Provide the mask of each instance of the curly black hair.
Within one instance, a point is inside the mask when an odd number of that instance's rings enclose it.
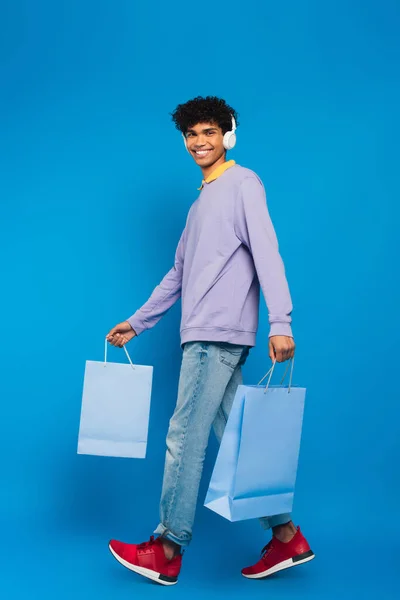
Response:
[[[170,114],[177,129],[186,135],[187,130],[200,122],[211,122],[217,124],[222,130],[223,135],[232,129],[232,125],[231,114],[235,119],[237,127],[239,125],[238,118],[238,113],[231,107],[224,100],[214,96],[210,96],[204,97],[198,96],[184,104],[179,104],[174,111]]]

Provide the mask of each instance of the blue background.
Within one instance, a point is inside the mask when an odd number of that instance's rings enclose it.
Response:
[[[380,593],[382,598],[397,598],[394,575],[398,550],[399,391],[397,385],[399,332],[399,110],[400,9],[397,1],[255,2],[220,4],[81,1],[58,2],[1,1],[0,37],[1,301],[1,559],[1,596],[5,598],[131,598],[143,594],[153,597],[167,592],[120,567],[106,547],[110,537],[136,542],[146,540],[157,523],[167,427],[175,403],[181,355],[179,343],[180,303],[152,330],[128,345],[133,362],[155,366],[148,453],[145,461],[76,455],[85,359],[102,360],[104,334],[142,305],[173,263],[174,252],[191,203],[196,199],[202,173],[186,152],[168,112],[196,95],[220,95],[239,112],[238,144],[228,157],[257,172],[264,182],[294,302],[293,323],[297,349],[295,382],[308,388],[294,515],[319,557],[309,565],[258,583],[241,578],[240,568],[254,562],[268,537],[255,522],[229,523],[201,506],[217,449],[212,439],[206,463],[192,545],[186,555],[175,597],[249,594],[255,598],[363,598]],[[267,308],[262,300],[258,338],[244,370],[245,383],[256,383],[269,368]],[[110,348],[110,360],[126,361],[123,350]]]

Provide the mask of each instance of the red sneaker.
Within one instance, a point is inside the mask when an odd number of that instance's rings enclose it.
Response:
[[[275,537],[262,549],[262,557],[255,565],[242,569],[242,575],[248,578],[256,579],[265,578],[278,571],[291,567],[299,565],[312,560],[315,556],[305,538],[302,534],[298,526],[297,531],[291,541],[285,543],[280,541]]]
[[[109,544],[109,548],[114,557],[124,566],[133,571],[158,583],[165,585],[175,585],[178,581],[178,576],[181,568],[182,554],[177,555],[170,560],[166,558],[160,537],[155,539],[151,536],[150,541],[139,544],[129,544],[115,540],[111,540]]]

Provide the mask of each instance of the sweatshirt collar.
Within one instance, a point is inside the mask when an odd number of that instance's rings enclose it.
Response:
[[[203,179],[200,188],[196,188],[200,191],[203,187],[204,183],[209,183],[215,180],[216,179],[229,168],[235,165],[235,160],[230,160],[225,162],[220,165],[205,179]]]

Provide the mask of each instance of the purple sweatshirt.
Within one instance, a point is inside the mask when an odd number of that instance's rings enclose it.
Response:
[[[154,326],[178,299],[182,298],[182,312],[180,329],[181,345],[190,341],[219,341],[251,346],[255,346],[259,314],[260,284],[268,308],[270,327],[269,336],[279,335],[292,336],[291,323],[292,302],[275,231],[268,211],[264,186],[255,172],[235,163],[224,171],[218,178],[204,185],[197,200],[192,205],[176,250],[174,265],[154,290],[147,302],[127,320],[138,335]]]

